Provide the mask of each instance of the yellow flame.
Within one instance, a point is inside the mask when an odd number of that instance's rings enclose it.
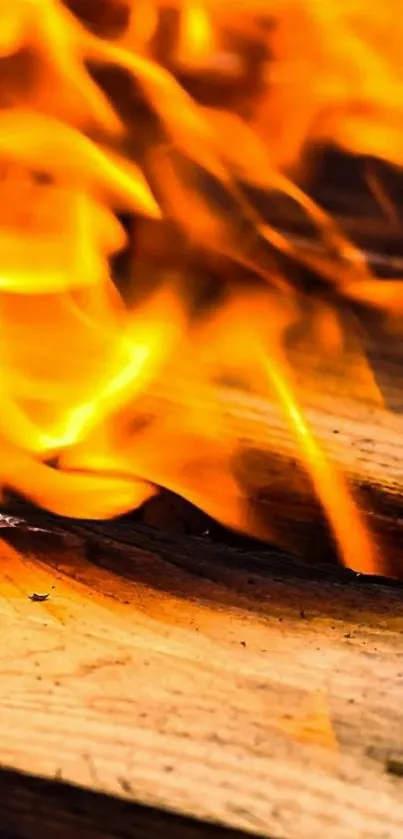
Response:
[[[232,466],[239,442],[223,407],[219,381],[227,375],[248,388],[262,391],[279,406],[326,514],[345,564],[375,572],[380,562],[364,517],[357,508],[346,477],[327,457],[310,428],[299,398],[293,362],[303,344],[311,360],[298,366],[307,377],[315,363],[343,364],[354,388],[355,374],[371,400],[376,389],[361,351],[354,370],[347,351],[353,320],[340,318],[334,299],[357,302],[400,317],[403,305],[402,281],[374,278],[364,255],[335,219],[308,194],[307,183],[319,149],[331,145],[355,157],[403,165],[403,41],[398,0],[388,0],[373,10],[362,0],[105,0],[96,4],[87,0],[0,0],[0,342],[1,346],[0,483],[61,514],[110,517],[138,506],[163,486],[176,490],[230,526],[272,537],[271,521],[260,527]],[[316,234],[314,244],[288,235],[270,217],[272,205],[294,207]],[[367,184],[390,226],[399,231],[399,213],[373,169],[367,169]],[[308,270],[321,278],[322,292],[314,301],[304,290],[300,272]],[[163,388],[171,394],[168,402],[156,397]]]

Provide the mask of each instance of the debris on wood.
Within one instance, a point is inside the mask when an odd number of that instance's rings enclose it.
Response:
[[[29,594],[29,599],[34,602],[42,602],[46,601],[49,597],[49,593],[43,594],[39,594],[34,592],[30,596]]]
[[[403,754],[400,758],[394,757],[389,757],[386,761],[385,767],[387,772],[392,775],[403,778]]]

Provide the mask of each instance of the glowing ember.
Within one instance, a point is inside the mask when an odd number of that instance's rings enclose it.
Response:
[[[364,386],[372,400],[381,400],[356,335],[349,335],[334,300],[351,300],[389,312],[402,309],[401,283],[373,278],[362,253],[303,188],[321,148],[332,145],[355,157],[403,164],[403,49],[398,0],[388,0],[372,10],[361,0],[155,0],[0,0],[0,191],[0,309],[2,364],[0,435],[2,484],[57,513],[86,517],[111,517],[139,506],[163,485],[181,494],[229,526],[270,538],[276,522],[258,522],[233,466],[239,437],[228,419],[221,383],[228,378],[276,403],[293,435],[301,461],[326,512],[343,561],[362,570],[376,571],[379,562],[368,531],[345,480],[315,440],[303,412],[299,381],[314,374],[316,362],[343,365],[353,386]],[[316,232],[311,244],[286,235],[269,215],[271,206],[293,206]],[[393,205],[373,170],[367,172],[368,185],[392,226],[399,225]],[[320,278],[321,294],[313,297],[304,294],[303,271]],[[159,397],[169,391],[169,404]]]

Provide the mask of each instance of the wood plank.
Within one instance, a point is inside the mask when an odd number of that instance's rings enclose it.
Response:
[[[95,792],[265,836],[301,839],[324,834],[333,839],[400,839],[403,826],[403,780],[398,771],[403,757],[403,714],[401,696],[403,673],[403,589],[398,583],[385,585],[333,568],[311,569],[268,550],[250,554],[197,539],[166,537],[141,526],[69,524],[36,514],[29,524],[45,531],[10,526],[3,529],[0,587],[0,751],[2,767],[74,784]],[[32,839],[27,826],[27,808],[22,816],[7,783],[0,783],[1,808],[8,831]],[[44,603],[30,600],[33,592],[50,595]],[[100,835],[115,836],[113,826]],[[125,836],[139,835],[128,826]]]

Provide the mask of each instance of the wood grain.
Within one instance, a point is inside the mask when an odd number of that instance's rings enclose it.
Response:
[[[403,826],[403,780],[395,771],[403,752],[403,715],[401,697],[403,674],[403,589],[398,583],[386,585],[333,568],[312,569],[268,550],[251,554],[211,544],[206,540],[166,537],[141,526],[74,524],[39,515],[30,518],[30,529],[21,524],[3,528],[0,588],[0,627],[4,641],[0,653],[0,754],[3,767],[82,787],[113,797],[265,836],[305,839],[325,833],[331,839],[400,839]],[[19,807],[8,782],[0,785],[2,820],[9,833],[36,839],[26,806]],[[50,827],[64,820],[53,815],[46,821],[46,805],[40,815],[47,827],[42,836],[53,836]],[[45,602],[31,602],[33,592],[50,595]],[[129,819],[123,835],[139,836]],[[112,824],[100,835],[121,836]]]
[[[189,433],[189,415],[198,414],[208,429],[221,420],[223,437],[233,443],[233,455],[230,466],[252,508],[251,529],[258,533],[266,530],[273,541],[309,561],[316,561],[333,550],[322,508],[303,463],[301,452],[278,404],[269,394],[259,395],[234,387],[201,390],[196,400],[190,379],[169,377],[167,385],[159,381],[141,406],[145,416],[155,417],[133,440],[132,460],[138,473],[154,483],[182,495],[214,517],[222,512],[224,524],[233,525],[224,515],[234,507],[234,498],[229,495],[225,503],[220,470],[208,469],[215,455],[214,446],[204,452],[203,443]],[[385,334],[376,323],[364,333],[368,364],[344,358],[341,363],[310,364],[313,359],[299,359],[302,370],[298,383],[300,401],[311,429],[331,462],[345,474],[353,494],[379,549],[379,572],[403,576],[403,447],[403,405],[402,344],[399,335]],[[361,559],[357,557],[356,570],[364,570]]]

